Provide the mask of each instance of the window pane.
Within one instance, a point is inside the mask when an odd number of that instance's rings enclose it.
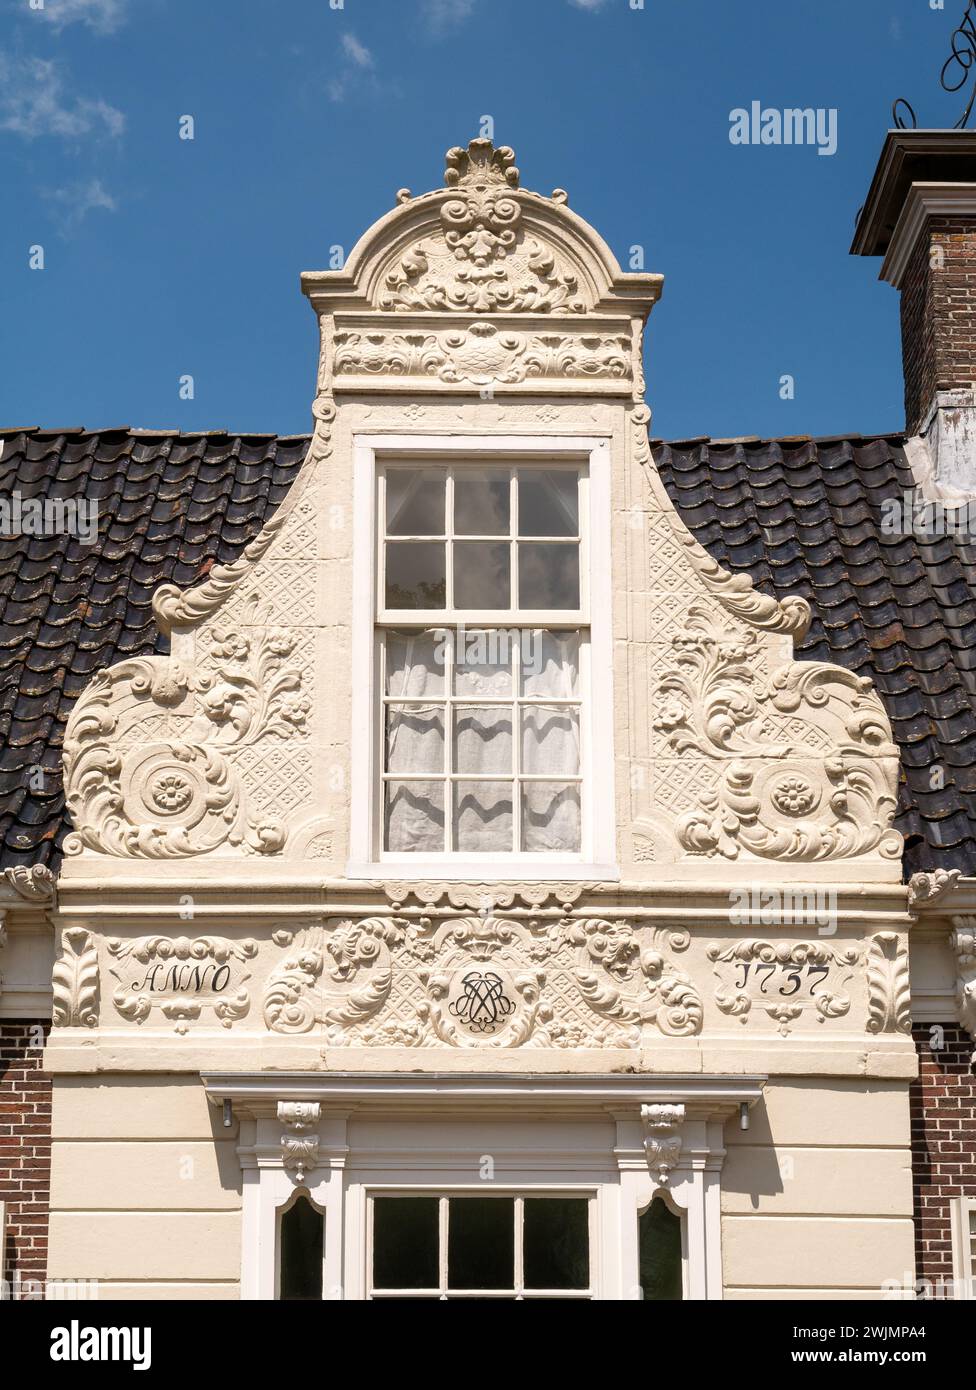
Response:
[[[517,637],[504,629],[493,629],[486,631],[477,630],[458,632],[456,642],[454,691],[459,696],[507,697],[512,694],[512,648]]]
[[[448,1272],[448,1287],[454,1289],[508,1289],[514,1287],[514,1200],[507,1198],[452,1198],[449,1203]]]
[[[444,768],[444,708],[439,706],[400,706],[392,705],[387,707],[386,771],[397,773],[441,773]]]
[[[645,1300],[680,1301],[682,1296],[681,1233],[681,1219],[673,1213],[662,1199],[656,1198],[640,1216],[639,1229],[639,1246],[640,1280],[642,1296]]]
[[[385,604],[388,609],[443,609],[446,605],[446,548],[444,543],[416,542],[391,542],[386,545],[386,585]]]
[[[321,1300],[323,1288],[323,1259],[324,1215],[314,1208],[308,1198],[300,1195],[292,1206],[282,1214],[280,1221],[280,1263],[279,1296],[280,1300]]]
[[[454,579],[454,607],[460,609],[508,609],[511,605],[510,548],[508,543],[476,542],[456,542],[453,551]]]
[[[454,784],[455,804],[455,818],[454,825],[455,849],[460,852],[484,852],[511,851],[513,846],[513,811],[511,783],[477,783],[460,781]]]
[[[387,782],[386,790],[385,845],[389,852],[444,852],[444,783],[436,781],[418,781],[414,782]]]
[[[442,469],[393,468],[387,471],[386,485],[387,533],[391,535],[410,535],[425,536],[445,534],[445,500],[446,472]]]
[[[579,550],[576,544],[523,542],[519,546],[519,606],[524,609],[576,610],[580,606],[579,565]]]
[[[553,852],[578,853],[580,849],[580,793],[578,784],[560,785],[548,782],[527,782],[522,785],[522,848],[524,852],[548,851]]]
[[[510,532],[510,485],[508,469],[461,467],[454,471],[454,496],[455,530],[456,534],[497,535],[509,536]]]
[[[518,474],[518,533],[522,536],[577,536],[579,532],[578,505],[578,474],[567,470],[549,470],[519,469]]]
[[[522,771],[527,774],[573,776],[579,774],[579,718],[577,709],[570,707],[529,706],[522,709]]]
[[[525,1287],[531,1289],[583,1289],[589,1286],[589,1238],[588,1201],[584,1198],[526,1198],[524,1202],[523,1250]]]
[[[438,1262],[438,1199],[434,1197],[374,1198],[373,1207],[373,1285],[378,1288],[428,1289],[439,1287]]]
[[[455,771],[461,773],[512,774],[512,718],[510,709],[497,707],[477,708],[460,707],[455,712]]]
[[[522,634],[521,649],[521,679],[522,695],[533,697],[577,698],[579,694],[579,668],[580,636],[577,631],[562,633],[543,630],[527,630]]]
[[[444,694],[444,676],[447,649],[445,635],[440,629],[428,632],[388,632],[386,639],[386,694],[397,697],[420,697]]]

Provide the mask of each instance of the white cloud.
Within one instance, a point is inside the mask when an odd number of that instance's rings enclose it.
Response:
[[[328,82],[327,87],[331,100],[339,102],[344,100],[351,86],[366,83],[376,86],[375,63],[372,52],[349,31],[342,33],[340,42],[343,58],[338,73]]]
[[[605,0],[569,0],[575,7],[591,12],[599,10],[605,2]]]
[[[351,34],[347,32],[342,35],[341,41],[343,50],[352,63],[359,68],[370,69],[374,67],[374,61],[370,50]]]
[[[473,11],[474,0],[421,0],[421,7],[424,19],[431,30],[436,33],[441,33],[467,19]]]
[[[100,99],[91,99],[66,93],[63,68],[54,61],[35,58],[12,60],[0,51],[0,129],[31,139],[46,135],[76,138],[88,135],[120,136],[126,119],[122,112]]]
[[[51,190],[45,190],[43,196],[58,205],[62,209],[61,226],[63,232],[68,232],[78,225],[92,210],[117,211],[117,200],[104,187],[100,179],[91,179]]]
[[[114,32],[125,20],[128,0],[43,0],[43,7],[33,11],[38,17],[46,20],[55,28],[59,30],[73,23],[84,23],[94,30],[103,33]]]

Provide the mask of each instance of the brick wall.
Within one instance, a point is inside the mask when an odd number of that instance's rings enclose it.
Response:
[[[919,1057],[920,1077],[911,1087],[911,1109],[917,1276],[930,1282],[953,1279],[949,1199],[955,1196],[976,1196],[976,1079],[971,1062],[973,1044],[968,1034],[956,1022],[940,1025],[945,1046],[937,1051],[930,1046],[933,1024],[916,1025],[913,1030]]]
[[[16,1297],[17,1280],[43,1280],[46,1272],[51,1156],[51,1082],[41,1071],[42,1045],[51,1024],[47,1020],[21,1020],[0,1022],[0,1200],[7,1205],[7,1245],[3,1278]],[[21,1295],[31,1293],[20,1284]]]
[[[902,344],[905,385],[906,428],[909,435],[917,434],[938,390],[971,387],[976,377],[976,226],[961,219],[932,217],[911,258],[902,284],[901,299]]]

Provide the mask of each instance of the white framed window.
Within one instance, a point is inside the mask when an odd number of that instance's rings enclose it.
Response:
[[[397,1191],[369,1189],[367,1193],[367,1300],[436,1300],[490,1299],[509,1301],[595,1298],[596,1197],[594,1192],[495,1191],[485,1196],[483,1190],[463,1189],[441,1193],[413,1188]]]
[[[373,875],[386,869],[408,878],[435,872],[505,879],[517,864],[535,876],[616,877],[613,816],[608,440],[590,438],[358,436],[355,442],[353,689],[367,693],[354,710],[351,875]]]
[[[953,1260],[954,1294],[957,1299],[976,1300],[976,1197],[958,1197],[951,1199],[951,1225]]]

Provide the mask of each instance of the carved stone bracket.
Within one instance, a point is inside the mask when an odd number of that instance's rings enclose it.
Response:
[[[321,1105],[317,1102],[277,1102],[277,1119],[287,1128],[280,1141],[283,1166],[299,1184],[304,1182],[307,1171],[314,1168],[318,1162],[319,1134],[307,1132],[319,1124],[321,1116]]]
[[[950,943],[956,957],[957,969],[956,1001],[959,1021],[976,1044],[976,917],[954,917]]]
[[[908,906],[910,911],[917,912],[925,908],[931,908],[948,896],[957,885],[962,871],[938,868],[931,872],[920,872],[912,875],[908,884]]]
[[[71,927],[62,931],[62,954],[54,965],[52,975],[53,1001],[53,1023],[55,1027],[95,1027],[98,1023],[99,993],[99,977],[98,956],[91,933],[80,927]]]
[[[644,1145],[649,1168],[658,1185],[664,1187],[668,1186],[672,1172],[678,1164],[682,1145],[681,1128],[685,1119],[685,1106],[681,1104],[646,1104],[641,1106],[641,1118],[644,1129]]]
[[[3,879],[25,900],[31,902],[49,902],[53,899],[55,881],[53,873],[44,865],[39,864],[30,866],[19,865],[3,869]]]

